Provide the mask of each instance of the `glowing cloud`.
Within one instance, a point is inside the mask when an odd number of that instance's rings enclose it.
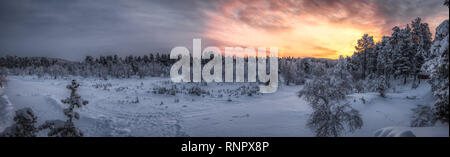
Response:
[[[280,56],[307,57],[336,58],[342,55],[347,56],[353,53],[356,42],[362,35],[366,33],[374,36],[376,40],[380,39],[382,35],[389,35],[390,30],[394,25],[385,28],[387,24],[392,24],[384,17],[379,15],[380,10],[379,5],[370,1],[349,0],[347,1],[318,1],[306,0],[300,1],[268,0],[264,1],[258,0],[233,0],[224,2],[218,11],[204,11],[209,20],[206,22],[207,28],[204,35],[208,38],[218,42],[222,45],[233,46],[239,46],[266,47],[275,46],[279,48]],[[404,24],[406,21],[397,21]],[[410,18],[406,23],[414,19]]]

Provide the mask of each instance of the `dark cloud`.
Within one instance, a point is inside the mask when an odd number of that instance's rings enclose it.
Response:
[[[390,32],[393,26],[400,25],[404,25],[411,22],[414,18],[420,17],[426,21],[424,22],[435,22],[433,18],[440,16],[446,15],[446,19],[448,19],[448,8],[445,6],[443,6],[443,0],[385,0],[381,1],[373,0],[376,5],[377,14],[382,18],[385,19],[385,23],[383,25],[383,30]],[[438,24],[432,24],[435,28]],[[435,21],[440,23],[441,21]]]
[[[175,46],[191,46],[193,38],[203,38],[205,43],[215,43],[215,41],[204,37],[205,23],[208,19],[204,11],[221,12],[222,6],[234,2],[227,0],[214,1],[206,0],[181,0],[177,1],[169,0],[1,0],[0,5],[0,56],[8,55],[31,56],[48,56],[75,59],[79,59],[86,55],[96,55],[116,53],[126,55],[133,53],[139,55],[154,52],[168,51]],[[377,25],[384,31],[388,32],[393,26],[407,23],[416,17],[430,18],[446,10],[448,14],[448,7],[442,6],[442,0],[316,0],[291,1],[281,0],[268,0],[264,2],[264,6],[252,6],[254,0],[242,0],[238,5],[248,4],[245,8],[233,14],[236,19],[255,27],[259,27],[269,30],[289,29],[289,25],[285,25],[282,18],[290,18],[279,15],[297,15],[314,13],[337,23],[347,22],[357,25]],[[282,14],[262,14],[255,16],[264,10],[272,10]]]
[[[16,0],[14,1],[0,1],[0,55],[41,56],[49,56],[76,59],[86,55],[97,55],[111,53],[119,53],[126,55],[131,53],[142,54],[158,51],[169,51],[173,46],[192,44],[192,38],[201,37],[203,24],[202,11],[200,7],[213,7],[213,5],[202,5],[200,1],[191,1],[187,0],[181,1],[151,1],[135,0],[131,1],[113,0]]]

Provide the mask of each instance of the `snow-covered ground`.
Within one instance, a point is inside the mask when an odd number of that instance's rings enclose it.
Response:
[[[82,85],[78,91],[82,98],[88,100],[89,104],[80,110],[81,118],[75,124],[88,136],[195,136],[284,136],[314,136],[313,132],[306,127],[306,122],[311,111],[309,105],[296,95],[302,86],[279,86],[277,93],[250,96],[240,94],[234,91],[244,84],[237,83],[231,84],[211,84],[198,86],[209,93],[201,96],[179,93],[174,96],[157,94],[152,92],[154,87],[163,86],[169,87],[175,85],[180,88],[191,84],[173,84],[166,78],[128,79],[114,79],[106,80],[77,78],[78,82]],[[411,89],[411,86],[397,86],[395,92],[391,89],[387,94],[387,98],[382,98],[376,93],[353,94],[348,96],[348,101],[361,113],[364,124],[362,128],[354,133],[346,133],[345,136],[398,136],[405,132],[410,131],[416,136],[443,136],[448,137],[449,133],[448,125],[440,125],[428,128],[412,128],[408,127],[411,120],[412,108],[419,104],[432,104],[433,100],[428,83],[423,83],[416,89]],[[64,87],[70,83],[71,79],[40,79],[28,76],[27,77],[9,76],[7,89],[0,89],[0,131],[11,124],[14,111],[26,107],[32,108],[38,117],[38,124],[42,124],[46,120],[65,119],[61,110],[67,106],[59,101],[69,96],[70,92]],[[41,132],[40,136],[45,136],[45,132]]]

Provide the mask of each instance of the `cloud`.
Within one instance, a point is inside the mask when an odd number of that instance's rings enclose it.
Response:
[[[132,54],[140,55],[155,52],[168,52],[173,46],[183,46],[191,43],[194,37],[201,37],[203,29],[203,23],[202,13],[199,7],[211,7],[207,5],[200,5],[201,1],[180,1],[176,3],[164,1],[153,1],[135,0],[131,1],[115,0],[75,0],[71,1],[49,0],[22,0],[18,1],[0,1],[0,43],[0,56],[7,55],[32,56],[48,56],[75,59],[79,59],[86,55],[100,55],[118,53],[123,55]]]
[[[324,47],[317,46],[313,48],[316,52],[318,52],[317,54],[312,57],[319,57],[317,58],[326,57],[333,56],[337,54],[339,52],[335,50],[334,50]]]
[[[352,43],[364,33],[369,33],[377,36],[389,35],[394,25],[404,25],[419,16],[429,23],[432,31],[439,23],[448,18],[448,8],[442,5],[442,0],[297,0],[293,1],[283,0],[221,0],[217,1],[203,0],[184,0],[180,1],[150,0],[73,0],[69,1],[53,0],[18,0],[16,1],[0,1],[0,56],[8,55],[31,56],[47,56],[74,59],[79,59],[87,55],[96,55],[115,54],[124,55],[133,54],[140,55],[155,52],[167,52],[175,46],[192,46],[192,38],[202,38],[203,46],[278,46],[282,54],[294,56],[318,56],[326,53],[331,58],[351,53],[353,48]],[[321,51],[316,48],[321,47],[336,51],[335,55],[329,51]]]
[[[441,22],[445,19],[448,19],[448,9],[442,5],[442,1],[438,0],[421,1],[415,0],[397,0],[393,1],[387,0],[302,0],[297,1],[275,0],[232,0],[228,1],[222,1],[220,11],[216,12],[205,11],[210,20],[207,23],[206,36],[223,44],[228,45],[269,46],[278,46],[284,55],[304,57],[315,56],[322,56],[332,58],[336,58],[340,55],[349,55],[353,53],[354,47],[356,40],[366,33],[375,36],[376,39],[380,39],[384,35],[390,35],[393,27],[397,25],[401,26],[405,25],[417,17],[420,17],[430,24],[432,30]]]

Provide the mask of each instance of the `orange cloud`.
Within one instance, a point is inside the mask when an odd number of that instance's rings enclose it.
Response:
[[[222,45],[228,46],[259,47],[269,47],[273,46],[278,47],[280,56],[307,57],[337,58],[341,55],[347,56],[352,54],[357,40],[365,33],[373,35],[377,41],[384,35],[388,35],[385,26],[388,22],[386,19],[378,15],[379,8],[375,3],[358,0],[340,1],[322,0],[324,1],[306,0],[301,1],[269,0],[264,1],[258,0],[231,0],[223,3],[218,11],[204,11],[208,18],[207,23],[207,28],[204,35],[208,38],[218,42]]]

